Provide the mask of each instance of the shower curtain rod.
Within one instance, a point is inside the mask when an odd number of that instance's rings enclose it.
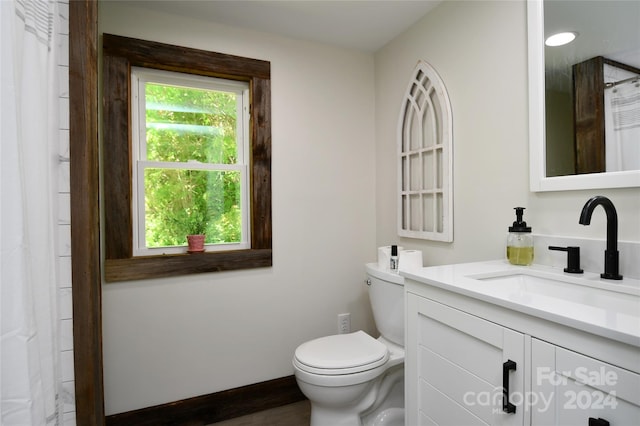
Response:
[[[636,76],[630,77],[625,79],[614,82],[606,82],[605,84],[605,88],[610,88],[628,82],[632,82],[636,80],[640,79],[640,74]]]

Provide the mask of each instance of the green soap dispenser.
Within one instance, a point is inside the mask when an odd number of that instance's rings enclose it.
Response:
[[[516,215],[516,220],[509,228],[509,232],[507,242],[507,258],[510,263],[514,265],[522,265],[526,266],[532,264],[534,256],[533,237],[531,234],[531,227],[527,226],[526,222],[522,220],[525,207],[515,207]]]

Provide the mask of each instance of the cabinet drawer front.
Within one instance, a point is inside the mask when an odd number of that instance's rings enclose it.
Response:
[[[556,368],[562,375],[574,381],[579,385],[586,385],[585,389],[591,388],[596,389],[606,394],[611,394],[615,395],[616,399],[621,399],[635,405],[640,406],[640,374],[632,372],[568,350],[558,347],[556,350]]]
[[[456,410],[451,410],[447,407],[456,401],[465,408],[465,416],[470,417],[472,413],[476,422],[480,420],[487,424],[492,424],[495,407],[500,406],[502,399],[502,390],[500,386],[482,379],[482,378],[466,369],[464,365],[460,365],[453,363],[424,347],[421,346],[419,359],[420,383],[422,399],[419,405],[439,424],[445,424]],[[459,418],[462,422],[457,424],[473,424],[472,420]],[[500,363],[500,353],[497,359],[498,366]]]
[[[613,394],[609,394],[578,383],[568,378],[567,384],[558,389],[556,398],[557,419],[555,425],[588,425],[588,418],[601,418],[609,422],[611,426],[630,426],[640,424],[640,407],[627,401]]]
[[[532,365],[533,371],[532,394],[539,403],[531,407],[532,425],[547,424],[554,425],[587,425],[590,418],[607,420],[612,426],[640,425],[640,374],[635,373],[537,339],[532,339]]]
[[[502,331],[503,327],[499,325],[442,304],[425,298],[419,298],[418,305],[419,313],[434,319],[440,322],[450,328],[475,337],[494,347],[502,347]]]
[[[415,330],[417,357],[417,403],[421,412],[421,418],[428,418],[436,424],[490,424],[494,425],[521,424],[523,417],[522,394],[524,387],[523,381],[524,359],[524,336],[520,333],[428,299],[410,296],[411,304],[415,303],[418,312],[408,329],[410,333]],[[507,371],[507,378],[510,385],[510,398],[517,398],[516,414],[503,413],[503,362],[513,360],[518,366],[515,371]]]
[[[427,382],[420,381],[420,392],[422,399],[420,406],[420,425],[434,425],[443,426],[447,425],[454,426],[462,425],[469,426],[485,426],[493,423],[490,419],[481,419],[471,412],[460,408],[458,403],[441,392]]]
[[[453,364],[459,366],[464,365],[465,370],[488,382],[496,385],[501,383],[501,371],[486,368],[487,365],[502,365],[502,328],[492,323],[474,318],[466,319],[467,323],[477,323],[472,326],[462,330],[440,321],[441,317],[434,318],[436,312],[425,311],[419,321],[419,346],[427,349]],[[467,315],[454,311],[453,315]],[[448,317],[453,316],[450,312]]]

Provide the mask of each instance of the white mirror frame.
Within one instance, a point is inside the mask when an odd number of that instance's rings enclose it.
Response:
[[[530,190],[534,192],[576,190],[610,188],[640,187],[640,170],[630,171],[597,173],[551,177],[546,177],[545,109],[545,74],[544,51],[544,13],[542,0],[527,0],[529,81],[529,143],[530,165]]]

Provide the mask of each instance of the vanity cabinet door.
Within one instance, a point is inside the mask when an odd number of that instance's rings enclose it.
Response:
[[[428,299],[408,293],[407,300],[406,379],[405,399],[406,407],[406,425],[522,425],[524,419],[522,402],[524,369],[524,335],[507,328]],[[503,383],[508,387],[507,399],[504,398]]]
[[[606,426],[640,425],[640,374],[623,369],[537,339],[532,339],[532,374],[531,411],[532,425],[549,425]]]

